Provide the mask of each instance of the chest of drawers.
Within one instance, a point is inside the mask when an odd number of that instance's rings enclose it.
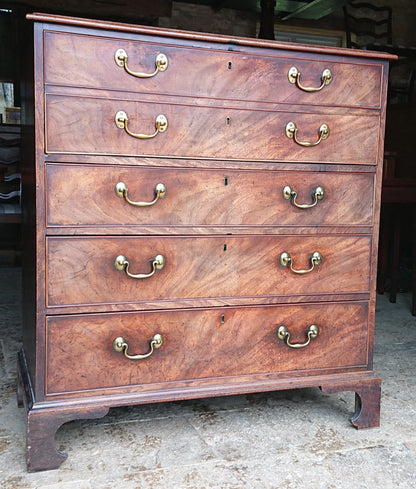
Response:
[[[386,101],[388,59],[380,54],[232,38],[35,14],[28,17],[34,21],[34,101],[27,97],[29,109],[34,106],[33,122],[27,109],[27,128],[34,127],[34,158],[27,158],[25,181],[28,223],[26,239],[24,344],[19,356],[19,400],[28,402],[28,469],[34,471],[58,467],[66,457],[54,447],[54,435],[59,426],[72,419],[102,417],[114,406],[315,386],[327,393],[348,390],[356,392],[356,411],[351,423],[360,428],[379,425],[380,383],[372,368],[375,294],[375,278]]]

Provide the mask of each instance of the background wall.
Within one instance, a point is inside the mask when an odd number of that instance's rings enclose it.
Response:
[[[256,24],[259,20],[259,16],[254,13],[233,10],[224,8],[216,11],[207,6],[172,1],[172,17],[160,17],[159,26],[188,30],[251,37],[256,37]],[[389,0],[388,4],[393,10],[393,44],[416,46],[416,0]],[[338,11],[320,20],[314,21],[309,21],[292,19],[286,22],[275,22],[278,30],[279,25],[286,26],[290,25],[333,30],[344,30],[343,12],[340,8]],[[370,0],[374,5],[385,6],[386,0]]]
[[[185,3],[174,1],[172,4],[172,13],[171,17],[163,17],[159,19],[159,26],[178,29],[232,35],[244,37],[255,37],[257,16],[255,13],[233,10],[225,8],[219,10],[215,10],[208,6]]]

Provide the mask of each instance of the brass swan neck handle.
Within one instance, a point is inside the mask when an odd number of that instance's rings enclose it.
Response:
[[[304,141],[300,141],[297,136],[298,130],[297,125],[293,122],[289,122],[286,126],[285,131],[286,135],[289,139],[293,139],[298,145],[305,147],[310,147],[317,146],[321,141],[326,140],[329,136],[329,128],[327,124],[322,124],[319,128],[318,133],[319,137],[317,141],[313,142]]]
[[[129,198],[128,193],[128,189],[127,185],[123,182],[118,182],[115,186],[115,192],[118,197],[124,198],[126,202],[133,206],[140,207],[148,207],[154,205],[159,199],[163,199],[166,195],[167,189],[163,183],[159,183],[155,186],[154,190],[155,196],[153,200],[149,202],[141,202],[133,201]]]
[[[155,132],[151,134],[134,133],[129,129],[128,124],[128,115],[123,111],[118,111],[115,115],[115,122],[116,126],[120,129],[124,129],[131,137],[138,139],[149,139],[154,138],[157,134],[165,132],[168,126],[168,122],[166,117],[162,114],[157,116],[155,120]]]
[[[312,195],[313,200],[312,204],[300,204],[296,202],[297,195],[298,195],[296,191],[292,189],[289,185],[288,185],[283,188],[283,196],[285,200],[291,200],[292,204],[296,207],[300,209],[309,209],[315,207],[318,203],[324,199],[325,193],[324,187],[320,186],[316,187]]]
[[[308,92],[316,92],[322,90],[326,86],[330,84],[333,78],[332,73],[330,69],[324,69],[321,75],[321,85],[318,87],[306,87],[300,84],[300,80],[301,74],[299,70],[293,65],[288,72],[288,79],[291,84],[296,84],[297,87],[303,91]]]
[[[322,263],[323,258],[320,252],[316,251],[310,256],[311,266],[309,269],[303,270],[304,269],[298,270],[293,268],[293,261],[289,253],[285,252],[281,253],[279,260],[281,266],[285,267],[289,267],[292,272],[298,274],[304,274],[312,272],[314,268]]]
[[[157,333],[152,338],[149,343],[150,348],[149,352],[145,354],[129,355],[128,352],[129,345],[127,341],[122,337],[118,337],[114,339],[113,343],[113,347],[114,351],[119,352],[123,352],[125,357],[130,360],[141,360],[149,357],[153,353],[155,349],[159,349],[163,344],[163,338],[161,334]]]
[[[158,72],[162,72],[166,70],[168,66],[168,60],[165,54],[161,53],[156,56],[155,63],[155,71],[151,73],[135,72],[130,69],[127,64],[128,57],[127,52],[121,48],[116,51],[114,57],[116,64],[120,67],[124,68],[127,73],[135,77],[140,78],[150,78],[155,76]]]
[[[307,341],[304,343],[290,343],[290,338],[291,334],[288,329],[284,324],[278,327],[277,333],[278,339],[285,342],[285,344],[291,348],[295,348],[296,349],[305,347],[309,345],[312,340],[317,338],[319,333],[319,328],[315,325],[310,325],[307,334]]]
[[[160,254],[157,254],[152,261],[152,271],[147,274],[134,274],[129,271],[130,265],[130,261],[123,255],[118,255],[115,259],[114,263],[116,270],[120,271],[124,271],[130,278],[137,279],[144,279],[149,278],[153,276],[157,270],[161,270],[165,267],[166,260],[164,256]]]

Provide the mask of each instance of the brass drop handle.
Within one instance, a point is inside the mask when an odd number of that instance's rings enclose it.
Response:
[[[332,73],[330,69],[324,69],[321,75],[321,86],[317,87],[305,87],[301,85],[300,80],[301,73],[299,71],[294,65],[288,70],[288,79],[291,84],[296,84],[297,87],[304,91],[309,92],[316,92],[322,90],[325,86],[330,84],[332,80]]]
[[[123,182],[118,182],[115,187],[115,192],[118,197],[123,198],[130,204],[137,207],[146,207],[154,205],[158,200],[164,198],[167,191],[166,186],[162,183],[158,183],[155,187],[154,192],[156,197],[150,202],[138,202],[130,200],[128,196],[128,190],[127,185]]]
[[[151,277],[155,274],[156,270],[161,270],[164,268],[166,261],[164,255],[158,254],[160,255],[156,255],[152,261],[152,271],[147,274],[133,274],[129,272],[130,263],[128,259],[123,255],[119,255],[115,258],[115,262],[114,262],[116,270],[120,271],[124,271],[128,276],[134,279],[145,279]]]
[[[122,337],[118,337],[114,339],[113,344],[113,349],[117,352],[123,352],[125,357],[130,360],[139,360],[144,359],[148,357],[153,353],[155,349],[159,349],[163,344],[163,338],[161,334],[155,334],[149,342],[150,350],[147,354],[128,355],[128,350],[129,346],[126,340]]]
[[[326,140],[329,136],[329,128],[327,124],[322,124],[319,129],[318,133],[320,138],[315,142],[309,142],[299,141],[297,138],[297,134],[298,128],[294,122],[289,122],[286,126],[285,131],[286,135],[289,139],[293,139],[299,146],[309,147],[318,145],[322,140]]]
[[[313,203],[311,204],[298,204],[296,201],[297,196],[297,192],[293,190],[290,186],[286,185],[283,189],[283,195],[284,199],[292,201],[293,205],[300,209],[309,209],[315,207],[319,201],[323,200],[325,195],[325,191],[323,187],[319,186],[315,188],[314,192],[312,193]]]
[[[162,133],[166,131],[168,124],[167,118],[163,114],[156,117],[155,122],[155,127],[156,129],[154,133],[149,135],[138,133],[132,133],[128,127],[128,118],[127,114],[123,111],[118,111],[115,116],[115,121],[116,125],[119,129],[123,129],[131,136],[138,139],[147,139],[154,138],[158,133]]]
[[[135,77],[142,78],[150,78],[154,76],[159,72],[162,72],[166,70],[168,66],[168,60],[166,56],[162,52],[156,56],[155,64],[156,68],[153,73],[147,73],[135,72],[131,70],[127,65],[128,56],[125,50],[121,48],[116,51],[114,56],[116,64],[120,67],[124,68],[126,72]]]
[[[279,340],[284,341],[286,345],[292,348],[301,348],[305,347],[309,345],[312,339],[316,339],[318,337],[319,331],[318,327],[315,325],[310,325],[307,334],[307,341],[304,343],[290,343],[290,333],[286,326],[280,325],[277,331],[277,336]]]
[[[279,260],[281,265],[285,267],[289,267],[292,272],[298,274],[303,274],[310,273],[314,268],[322,263],[323,258],[321,254],[316,250],[311,256],[310,261],[311,259],[311,267],[306,270],[298,270],[294,269],[292,264],[293,260],[288,252],[283,252],[280,256]]]

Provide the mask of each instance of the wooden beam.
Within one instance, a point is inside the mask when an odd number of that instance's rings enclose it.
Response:
[[[261,14],[259,36],[257,36],[261,39],[268,39],[275,40],[274,31],[274,14],[275,4],[276,4],[275,0],[261,0]]]
[[[297,18],[317,20],[323,17],[348,4],[350,0],[314,0],[297,9],[288,15],[282,18],[282,20],[287,20],[291,18]]]
[[[102,17],[130,18],[171,16],[172,4],[172,0],[102,0],[10,0],[4,1],[0,2],[1,8],[7,8],[12,9],[17,6],[26,8],[27,11],[38,11],[59,13],[85,16]]]
[[[211,5],[214,10],[219,10],[226,6],[227,0],[212,0]]]

